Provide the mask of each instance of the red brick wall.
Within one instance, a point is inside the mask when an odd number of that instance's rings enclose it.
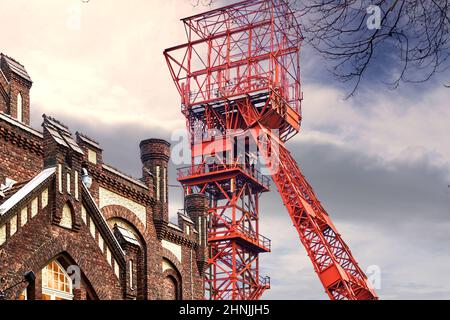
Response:
[[[62,206],[68,199],[54,193],[49,197],[56,201],[53,211],[48,211],[35,217],[22,228],[0,249],[0,276],[5,276],[11,283],[20,279],[25,271],[32,270],[39,276],[39,271],[54,257],[64,251],[84,272],[97,297],[101,299],[123,299],[124,292],[119,281],[92,238],[86,225],[81,222],[79,205],[74,206],[76,224],[79,230],[67,230],[53,224],[60,213]],[[176,237],[169,240],[182,245],[182,263],[178,263],[176,258],[161,246],[161,239],[166,237],[163,232],[158,234],[154,221],[155,215],[164,222],[168,222],[168,203],[155,202],[152,185],[148,190],[98,167],[89,166],[95,181],[90,190],[98,205],[98,187],[102,186],[140,203],[146,206],[147,212],[145,227],[133,214],[119,208],[106,208],[103,213],[106,219],[115,216],[125,219],[139,230],[145,242],[141,252],[133,252],[134,260],[139,262],[136,267],[136,277],[141,277],[143,284],[137,288],[136,295],[137,299],[161,299],[166,283],[166,276],[162,271],[162,262],[164,257],[173,262],[180,276],[179,283],[179,297],[185,299],[203,299],[201,271],[198,267],[199,254],[203,251],[196,250],[197,235],[191,232],[190,236],[178,231]],[[0,119],[0,183],[7,177],[20,181],[29,180],[38,174],[44,166],[43,141],[40,137]],[[153,171],[156,165],[167,166],[170,151],[168,143],[153,139],[151,144],[146,144],[142,150],[144,164]],[[47,155],[60,152],[46,144]],[[19,287],[13,292],[11,297],[16,297],[24,288]],[[86,293],[82,290],[77,292],[77,298],[86,297]],[[80,164],[78,160],[74,170],[80,170]],[[125,279],[130,275],[124,270]],[[63,184],[65,185],[65,175],[63,175]],[[36,299],[40,293],[36,291]],[[52,190],[56,190],[55,183]],[[131,296],[133,292],[127,292]]]
[[[30,90],[29,85],[22,80],[14,74],[12,74],[10,84],[10,100],[9,113],[12,117],[16,119],[18,118],[17,111],[17,98],[20,91],[22,98],[22,122],[28,125],[30,124]]]
[[[3,183],[6,177],[10,178],[19,182],[31,179],[41,171],[43,167],[42,146],[41,148],[42,139],[35,135],[17,127],[1,119],[0,120],[0,183]]]
[[[79,231],[74,231],[52,224],[52,205],[50,204],[33,218],[31,218],[29,209],[29,222],[18,229],[17,233],[7,240],[6,244],[0,248],[0,276],[6,278],[5,288],[23,279],[22,275],[29,270],[37,274],[53,259],[62,253],[80,267],[99,299],[122,299],[123,295],[120,283],[98,246],[91,236],[87,226],[83,223]],[[22,285],[13,290],[8,292],[7,298],[14,299],[18,297],[26,285]],[[36,292],[36,298],[40,299],[40,293],[39,288]],[[40,287],[40,283],[36,283],[36,287]]]
[[[169,276],[168,276],[164,278],[163,283],[163,288],[162,292],[163,300],[175,300],[178,298],[177,289],[178,291],[177,286],[178,286],[177,282],[173,277]]]
[[[0,112],[5,112],[6,114],[7,110],[9,97],[9,85],[7,81],[1,71],[0,69]]]

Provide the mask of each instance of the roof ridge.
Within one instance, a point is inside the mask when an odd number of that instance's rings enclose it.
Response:
[[[125,260],[125,255],[126,255],[124,251],[120,245],[116,237],[111,229],[108,224],[104,216],[91,194],[88,188],[82,182],[81,186],[82,188],[82,192],[85,192],[87,196],[86,199],[87,204],[89,205],[94,209],[95,215],[98,219],[97,223],[101,224],[104,229],[105,232],[108,233],[114,243],[114,244],[122,256],[120,257]]]
[[[70,133],[69,128],[68,126],[55,118],[50,116],[47,116],[45,113],[41,116],[45,119],[43,120],[49,120],[50,122],[43,122],[46,123],[50,123],[48,124],[53,125],[52,121],[53,122],[65,129]]]
[[[87,135],[81,132],[77,131],[75,134],[76,136],[81,138],[82,139],[87,140],[87,142],[93,145],[98,148],[100,148],[100,143],[94,139]]]
[[[0,55],[6,57],[8,59],[9,59],[23,67],[25,67],[25,66],[14,58],[7,55],[3,53],[0,53]]]
[[[43,170],[23,186],[9,198],[4,202],[0,206],[0,216],[3,215],[16,206],[20,202],[29,194],[44,183],[50,177],[55,173],[56,169],[55,167],[51,167]]]
[[[3,53],[1,53],[0,58],[5,61],[7,66],[11,72],[15,74],[32,84],[32,81],[27,71],[26,70],[25,66],[15,59]]]
[[[132,182],[136,183],[145,188],[148,188],[144,181],[143,181],[139,178],[134,177],[129,174],[126,173],[121,170],[114,167],[109,164],[104,163],[103,162],[102,167],[109,171],[113,171],[113,173],[115,173],[121,176],[126,179],[131,180],[131,182]]]
[[[13,118],[9,115],[3,112],[0,112],[0,125],[1,127],[1,122],[4,121],[10,125],[14,126],[15,128],[19,128],[20,130],[25,131],[41,139],[43,138],[42,132],[41,132],[27,124],[20,122],[16,119]]]

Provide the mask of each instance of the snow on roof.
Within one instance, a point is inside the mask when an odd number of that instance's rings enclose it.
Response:
[[[43,116],[44,120],[43,126],[50,134],[55,141],[60,145],[67,147],[80,154],[84,154],[82,150],[73,138],[68,128],[63,124],[57,120],[44,114]]]
[[[76,132],[76,136],[81,140],[86,143],[96,148],[101,150],[101,147],[99,143],[91,138],[79,132]]]
[[[109,227],[109,226],[106,220],[101,211],[97,205],[88,188],[82,182],[82,187],[89,197],[94,207],[103,223],[107,228],[112,235],[113,240],[124,257],[125,255],[125,253],[114,235]]]
[[[24,66],[12,58],[5,55],[6,54],[1,54],[1,57],[4,58],[11,72],[15,73],[20,76],[26,80],[30,82],[32,82],[32,81],[26,70]]]
[[[55,173],[55,167],[51,167],[43,170],[39,174],[26,184],[0,206],[0,216],[6,213],[29,194],[37,188],[51,176]]]
[[[124,239],[129,242],[138,246],[140,246],[140,245],[133,233],[132,233],[128,230],[120,226],[116,225],[113,227],[118,230]]]
[[[194,224],[194,223],[191,218],[184,214],[185,213],[179,212],[178,215],[184,220],[190,223]]]
[[[175,223],[169,222],[168,224],[168,228],[169,227],[171,228],[182,232],[183,231],[179,226],[174,224]]]
[[[0,112],[0,119],[1,119],[9,123],[10,124],[20,128],[40,138],[44,137],[43,136],[40,132],[22,123],[6,114]]]
[[[102,168],[125,179],[146,189],[148,189],[148,186],[144,183],[141,181],[137,179],[127,175],[112,167],[108,165],[104,164],[103,163]]]

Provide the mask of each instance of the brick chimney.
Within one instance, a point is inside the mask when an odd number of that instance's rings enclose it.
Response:
[[[12,58],[0,53],[0,112],[3,112],[23,123],[29,126],[30,122],[30,90],[32,85],[32,81],[24,66]]]
[[[197,248],[197,264],[201,275],[206,270],[208,256],[207,243],[207,224],[208,204],[206,196],[203,194],[191,194],[185,196],[185,207],[186,213],[193,221],[196,228],[198,232],[199,241],[199,245]]]
[[[143,165],[143,178],[149,184],[153,183],[154,197],[156,203],[153,214],[153,218],[156,225],[160,224],[165,225],[169,222],[168,207],[168,164],[170,156],[170,143],[164,140],[158,139],[149,139],[141,142],[140,145],[141,160]]]

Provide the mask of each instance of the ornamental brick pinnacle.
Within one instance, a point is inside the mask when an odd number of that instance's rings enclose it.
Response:
[[[91,299],[203,299],[203,271],[199,266],[199,261],[205,261],[206,241],[201,241],[199,234],[205,234],[207,230],[199,230],[198,225],[180,213],[178,225],[169,223],[167,179],[170,143],[159,139],[151,139],[140,142],[140,154],[143,166],[143,176],[135,179],[104,162],[101,145],[93,139],[82,133],[72,134],[67,126],[49,116],[44,116],[42,131],[29,127],[31,79],[23,66],[15,60],[2,54],[0,61],[0,182],[3,186],[0,195],[0,276],[0,289],[7,299],[44,299],[61,297],[78,300]],[[52,261],[56,261],[58,266],[64,270],[72,270],[71,265],[80,269],[79,286],[71,288],[70,292],[49,291],[48,283],[43,283],[44,268]],[[33,283],[23,283],[11,289],[7,289],[22,280],[27,271],[33,271],[37,277]],[[93,181],[88,189],[83,183],[86,174]],[[6,179],[14,180],[15,184],[6,189]],[[17,114],[21,108],[22,116]],[[20,92],[22,104],[18,98]]]

